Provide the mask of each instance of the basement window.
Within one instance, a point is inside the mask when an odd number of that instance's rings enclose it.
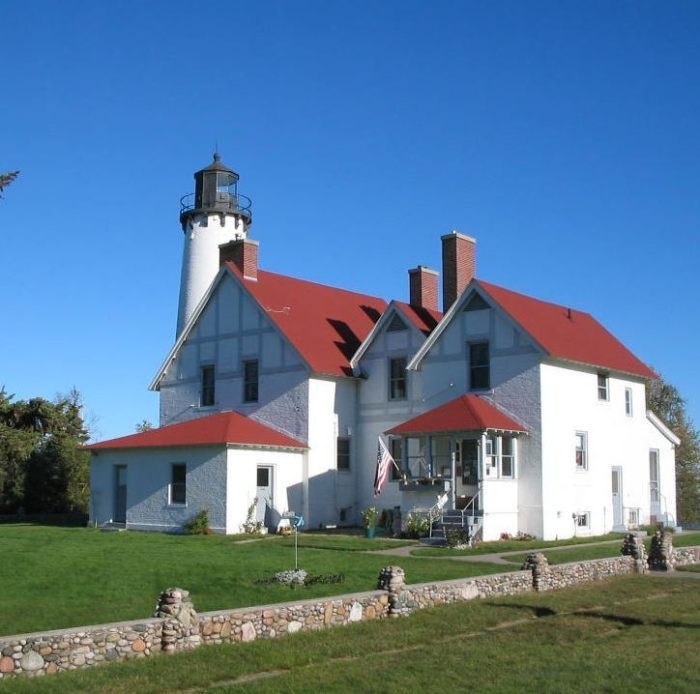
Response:
[[[590,525],[590,512],[580,513],[574,514],[574,520],[577,528],[585,529],[589,529]]]

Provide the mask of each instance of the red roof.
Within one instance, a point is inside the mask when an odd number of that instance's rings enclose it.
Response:
[[[481,397],[473,394],[465,394],[436,408],[407,421],[387,431],[388,434],[409,434],[466,431],[481,431],[489,429],[525,432],[526,430],[523,426]]]
[[[297,350],[313,371],[325,374],[347,376],[353,374],[349,362],[355,352],[387,307],[387,302],[380,298],[336,288],[261,270],[257,274],[257,281],[244,278],[232,262],[226,265],[237,276],[275,324]]]
[[[555,357],[649,378],[653,378],[655,374],[597,321],[590,314],[540,300],[499,287],[481,280],[474,281],[550,355]]]
[[[394,300],[394,304],[398,306],[407,318],[425,335],[429,335],[443,317],[442,313],[438,311],[434,311],[423,307],[413,305],[396,300]]]
[[[119,449],[150,447],[196,446],[202,445],[231,444],[251,445],[281,447],[308,448],[305,444],[237,412],[224,412],[165,426],[139,433],[92,444],[85,447],[90,450]]]

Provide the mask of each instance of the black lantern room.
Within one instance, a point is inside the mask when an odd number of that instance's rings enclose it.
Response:
[[[238,174],[229,168],[222,162],[219,154],[215,153],[211,164],[194,174],[195,182],[195,194],[188,194],[181,199],[181,210],[180,219],[184,226],[187,219],[195,215],[216,213],[225,214],[233,214],[241,216],[248,225],[252,221],[251,206],[251,200],[245,196],[239,194],[237,190]]]

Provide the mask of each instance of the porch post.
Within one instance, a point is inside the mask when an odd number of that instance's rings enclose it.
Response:
[[[456,507],[456,453],[452,444],[451,447],[451,487],[450,491],[451,503],[451,508],[453,511]]]

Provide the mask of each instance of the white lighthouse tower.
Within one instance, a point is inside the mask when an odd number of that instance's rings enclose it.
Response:
[[[182,197],[180,220],[185,237],[182,267],[177,326],[177,337],[181,333],[219,269],[219,246],[234,240],[246,238],[248,229],[252,221],[251,200],[237,192],[238,174],[223,164],[219,153],[214,153],[212,164],[195,173],[195,192]]]

